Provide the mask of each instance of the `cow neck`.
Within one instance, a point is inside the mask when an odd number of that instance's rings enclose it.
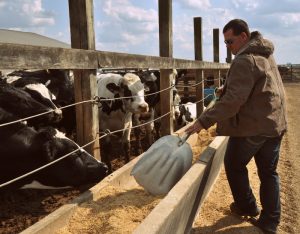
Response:
[[[5,126],[2,126],[0,132],[0,139],[2,142],[7,140],[7,141],[13,137],[17,134],[21,132],[24,128],[28,127],[25,123],[19,122],[13,124]]]

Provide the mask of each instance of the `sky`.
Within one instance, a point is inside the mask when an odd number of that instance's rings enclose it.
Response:
[[[223,39],[222,29],[227,22],[235,18],[240,18],[248,22],[251,31],[259,30],[264,37],[272,41],[275,46],[274,54],[278,64],[285,64],[289,63],[300,64],[300,0],[294,0],[172,0],[173,26],[173,58],[194,60],[194,52],[193,17],[202,17],[203,61],[213,61],[213,28],[219,28],[220,36],[220,62],[225,63],[226,49]],[[159,56],[158,11],[158,0],[94,0],[94,23],[96,46],[96,50]],[[70,44],[70,34],[68,0],[0,0],[0,29],[6,29],[33,32],[65,42]]]

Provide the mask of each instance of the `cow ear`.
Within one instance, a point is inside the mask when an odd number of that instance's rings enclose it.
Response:
[[[39,132],[35,138],[35,142],[36,144],[40,149],[41,155],[43,159],[47,162],[50,162],[54,160],[55,159],[54,156],[53,144],[54,136],[52,130],[51,132],[51,128],[47,129],[44,129]],[[50,131],[47,131],[48,130]]]
[[[120,91],[120,86],[118,86],[114,83],[108,83],[106,86],[107,89],[111,92],[115,94],[119,93]]]
[[[43,129],[39,131],[35,138],[37,142],[38,141],[41,142],[45,142],[51,140],[53,137],[53,133],[50,131],[46,131],[49,129]]]
[[[43,135],[46,137],[47,135],[47,138],[53,138],[56,134],[57,132],[55,128],[51,127],[42,127],[44,128],[40,128],[38,132],[38,134]]]
[[[42,154],[43,158],[47,161],[45,162],[50,162],[55,160],[55,156],[54,152],[53,141],[48,141],[44,143],[42,147]]]

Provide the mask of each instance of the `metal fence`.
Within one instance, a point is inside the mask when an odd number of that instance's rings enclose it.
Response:
[[[279,65],[278,68],[283,80],[287,80],[294,81],[299,80],[300,82],[300,64],[288,64],[286,65]]]

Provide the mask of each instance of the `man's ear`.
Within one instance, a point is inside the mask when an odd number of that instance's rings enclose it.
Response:
[[[106,86],[107,89],[111,92],[115,94],[119,93],[120,91],[120,86],[119,86],[114,83],[108,83]]]
[[[244,32],[243,32],[240,34],[243,40],[248,40],[249,39],[246,33]]]

